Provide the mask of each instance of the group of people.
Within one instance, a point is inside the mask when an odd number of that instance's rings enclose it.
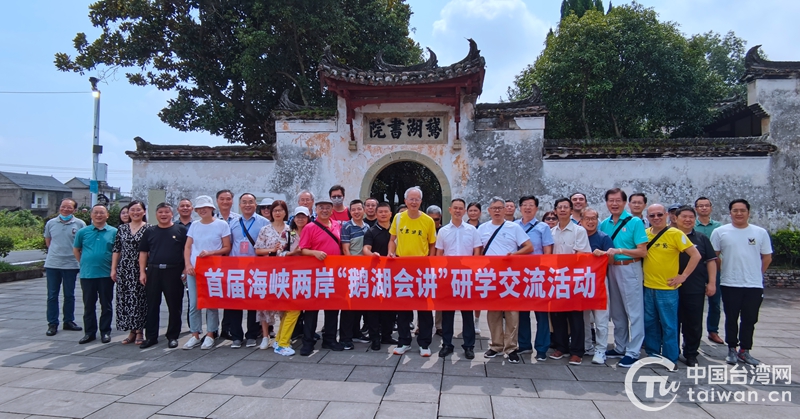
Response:
[[[455,311],[417,311],[415,332],[413,311],[371,311],[325,310],[321,334],[317,332],[318,310],[280,312],[229,310],[205,309],[206,330],[203,334],[203,314],[197,307],[195,268],[197,258],[215,255],[283,257],[310,256],[322,260],[331,255],[385,256],[389,257],[556,254],[584,253],[607,258],[608,310],[533,313],[536,324],[534,337],[530,312],[488,311],[487,318],[491,340],[485,358],[505,356],[510,363],[519,363],[521,354],[534,353],[538,361],[568,357],[569,364],[580,365],[584,355],[592,355],[592,363],[605,364],[608,358],[620,358],[617,366],[629,368],[639,359],[642,346],[648,356],[661,356],[677,364],[682,349],[685,364],[696,367],[706,296],[710,302],[706,324],[709,341],[728,345],[727,363],[759,364],[750,352],[763,293],[763,273],[770,264],[772,249],[767,231],[749,223],[750,203],[740,198],[729,203],[730,225],[711,220],[712,202],[703,196],[690,205],[647,204],[645,193],[627,194],[619,188],[608,189],[603,198],[610,216],[600,221],[598,210],[587,206],[587,197],[580,192],[560,199],[538,220],[539,199],[529,194],[516,202],[493,196],[488,205],[489,220],[481,223],[482,205],[455,198],[449,203],[450,222],[442,227],[442,209],[435,204],[422,211],[422,191],[416,186],[405,191],[403,207],[393,217],[391,205],[373,198],[345,202],[345,188],[334,184],[325,199],[316,199],[310,191],[301,191],[294,211],[283,200],[261,200],[249,192],[239,195],[237,212],[233,211],[234,192],[227,190],[178,202],[177,215],[169,203],[160,203],[156,210],[157,224],[147,224],[145,203],[134,201],[127,207],[127,220],[116,229],[106,224],[109,212],[102,204],[92,207],[90,227],[72,215],[77,203],[68,198],[61,203],[59,216],[47,222],[44,235],[49,249],[46,264],[48,291],[48,336],[58,333],[58,288],[64,287],[63,329],[82,330],[74,321],[74,284],[79,271],[85,308],[83,344],[95,340],[98,329],[103,343],[110,342],[113,290],[116,282],[116,328],[130,333],[121,343],[147,348],[158,343],[161,298],[166,299],[169,315],[166,337],[169,348],[177,348],[182,319],[182,299],[186,288],[189,298],[188,322],[191,335],[183,348],[211,349],[220,336],[232,340],[231,348],[259,346],[285,356],[295,355],[291,340],[301,338],[300,356],[310,356],[318,339],[324,349],[337,351],[354,349],[354,342],[368,343],[375,352],[385,344],[394,345],[393,354],[403,355],[410,350],[414,332],[421,356],[430,357],[433,332],[442,335],[441,358],[453,353]],[[480,333],[480,311],[462,310],[463,355],[473,360],[476,334]],[[725,342],[719,337],[720,299],[725,312]],[[609,349],[608,322],[614,323],[613,346]],[[95,306],[98,299],[102,308],[98,326]]]

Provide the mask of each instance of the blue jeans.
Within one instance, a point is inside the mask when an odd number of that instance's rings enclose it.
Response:
[[[720,273],[718,270],[716,280],[716,293],[712,296],[708,297],[708,312],[706,322],[706,327],[708,332],[718,333],[721,314],[721,297],[722,293],[720,287]]]
[[[48,325],[58,325],[59,305],[59,293],[63,285],[64,296],[63,301],[63,322],[74,322],[75,294],[76,279],[79,269],[66,269],[46,268],[47,294],[47,310],[46,314]]]
[[[551,342],[551,337],[549,317],[549,312],[534,312],[537,324],[537,328],[535,337],[534,348],[537,352],[541,352],[545,353],[549,350]]]
[[[530,311],[520,311],[519,314],[518,345],[518,350],[522,351],[525,350],[532,350],[532,332],[530,316]]]
[[[189,327],[191,333],[195,333],[202,334],[202,310],[197,308],[197,295],[196,278],[195,276],[187,275],[187,285],[189,293]],[[207,332],[210,333],[217,332],[219,328],[219,309],[206,309],[206,320]]]
[[[661,355],[673,362],[677,362],[680,350],[678,328],[678,308],[679,294],[678,290],[658,290],[644,287],[644,314],[645,332],[644,347],[648,356]]]

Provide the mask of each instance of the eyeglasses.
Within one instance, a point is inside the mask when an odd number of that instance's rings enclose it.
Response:
[[[713,206],[710,204],[699,204],[694,207],[699,208],[709,208]]]
[[[435,222],[439,222],[442,220],[439,218],[433,218],[431,219]]]
[[[548,217],[544,218],[544,221],[557,221],[557,218],[555,217]]]
[[[419,198],[407,198],[406,201],[413,202],[421,202],[421,199]]]
[[[661,218],[665,216],[665,214],[663,213],[654,213],[652,214],[648,214],[648,218]]]
[[[598,220],[598,217],[584,217],[586,216],[582,217],[582,220],[587,221],[594,221]]]
[[[488,210],[495,211],[500,211],[504,209],[504,207],[489,207]]]

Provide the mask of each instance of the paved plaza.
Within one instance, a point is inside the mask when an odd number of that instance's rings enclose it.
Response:
[[[444,360],[437,357],[440,339],[434,335],[433,357],[421,358],[415,349],[403,356],[394,356],[385,344],[381,352],[367,352],[367,344],[356,343],[354,351],[336,352],[320,350],[307,357],[285,357],[257,348],[230,349],[230,341],[220,341],[213,350],[168,349],[163,334],[157,346],[144,350],[120,343],[127,333],[113,331],[111,343],[77,344],[84,332],[59,331],[55,337],[45,337],[45,279],[0,284],[0,418],[75,417],[134,419],[151,417],[282,418],[550,418],[561,418],[696,417],[800,417],[800,290],[768,289],[756,332],[754,355],[767,365],[791,365],[791,384],[719,384],[689,379],[684,363],[676,374],[659,367],[643,366],[643,371],[681,383],[674,402],[659,412],[646,413],[638,409],[626,395],[624,381],[627,370],[615,367],[616,359],[607,366],[592,365],[588,355],[580,366],[569,366],[566,359],[537,362],[528,353],[520,364],[511,364],[499,357],[487,361],[481,354],[489,347],[485,314],[480,323],[485,335],[475,344],[476,359],[466,360],[456,340],[456,353]],[[691,402],[686,391],[720,393],[744,389],[758,396],[746,402]],[[725,348],[703,338],[701,365],[724,365]],[[644,385],[633,389],[647,407],[660,407],[674,396],[668,394],[659,404],[646,396]],[[82,305],[78,296],[75,320],[81,325]],[[770,401],[767,393],[776,390],[785,401]],[[179,344],[188,340],[185,324]],[[166,327],[166,311],[162,311],[162,325]]]

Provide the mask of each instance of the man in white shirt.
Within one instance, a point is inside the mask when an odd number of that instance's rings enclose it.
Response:
[[[520,225],[504,219],[505,200],[498,197],[493,197],[488,208],[492,220],[479,226],[478,231],[483,247],[483,255],[492,256],[521,255],[530,254],[533,250],[533,246],[529,238]],[[510,363],[519,363],[520,359],[517,349],[519,311],[489,311],[487,315],[487,321],[489,325],[491,337],[491,347],[483,355],[487,358],[493,358],[501,353],[505,353]]]
[[[725,339],[729,349],[725,362],[734,365],[738,362],[757,366],[760,362],[749,354],[752,348],[754,328],[763,298],[763,275],[772,261],[772,249],[769,235],[765,229],[749,224],[750,203],[743,199],[737,199],[728,204],[732,222],[714,230],[711,236],[711,242],[720,262],[721,273],[720,284],[722,293],[723,309],[725,313]],[[741,328],[738,327],[741,317]]]
[[[451,222],[440,229],[437,235],[436,247],[436,256],[457,256],[480,255],[482,243],[475,227],[462,221],[464,215],[466,211],[466,203],[463,199],[457,198],[452,200],[449,210],[451,217]],[[474,359],[475,334],[473,310],[462,310],[462,334],[464,342],[462,346],[466,359]],[[442,316],[442,348],[439,353],[439,357],[443,358],[453,353],[454,347],[452,343],[455,311],[443,311]]]
[[[584,354],[584,341],[585,337],[583,311],[569,311],[567,312],[554,312],[550,315],[553,328],[553,341],[556,350],[549,357],[553,359],[560,359],[569,354],[569,363],[573,365],[580,365]],[[564,254],[591,253],[591,248],[586,230],[571,220],[573,203],[569,198],[560,198],[555,201],[554,206],[559,223],[551,229],[554,242],[553,254]]]

